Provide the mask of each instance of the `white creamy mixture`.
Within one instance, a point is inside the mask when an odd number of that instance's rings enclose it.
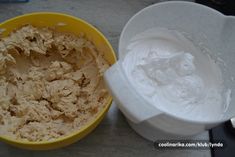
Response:
[[[153,28],[155,29],[148,30],[135,36],[127,47],[128,52],[123,61],[122,65],[127,77],[130,81],[132,85],[140,95],[142,95],[149,103],[166,112],[182,118],[202,120],[203,118],[208,120],[221,118],[225,110],[226,106],[230,103],[227,99],[230,97],[225,94],[231,92],[225,92],[223,85],[223,81],[220,69],[210,57],[202,53],[199,48],[194,45],[191,41],[187,39],[179,32],[162,28]]]

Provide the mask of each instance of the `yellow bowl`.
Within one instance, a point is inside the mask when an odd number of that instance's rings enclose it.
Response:
[[[27,14],[13,18],[4,22],[0,24],[0,32],[3,31],[0,36],[6,36],[14,30],[22,26],[23,25],[30,24],[34,26],[41,27],[54,27],[56,30],[64,32],[70,32],[78,36],[81,32],[84,33],[89,40],[92,41],[98,50],[104,52],[104,58],[111,64],[115,63],[116,61],[115,53],[107,39],[104,36],[104,35],[91,25],[83,20],[72,16],[59,13],[45,12],[37,12],[35,13]],[[58,148],[66,146],[75,142],[79,140],[91,132],[101,121],[110,107],[112,100],[110,96],[102,111],[98,114],[96,118],[88,123],[83,127],[77,131],[67,136],[59,138],[55,140],[51,141],[33,142],[29,142],[11,139],[12,138],[0,136],[0,140],[1,140],[11,145],[21,148],[29,149],[34,150],[45,150]]]

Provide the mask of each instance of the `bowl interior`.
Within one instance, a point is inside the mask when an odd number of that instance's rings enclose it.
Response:
[[[208,7],[198,4],[190,2],[185,2],[177,1],[175,2],[165,2],[156,4],[148,7],[142,10],[132,17],[128,22],[124,28],[121,34],[119,42],[119,59],[123,59],[127,52],[126,48],[131,39],[137,34],[149,29],[156,27],[162,27],[170,29],[179,31],[189,36],[191,40],[195,43],[202,44],[202,46],[211,52],[211,56],[217,60],[220,67],[221,67],[222,73],[224,79],[225,87],[231,89],[233,94],[235,91],[235,84],[231,78],[235,78],[235,70],[234,66],[235,62],[235,49],[234,45],[235,35],[235,17],[228,17]],[[231,102],[223,119],[222,120],[226,120],[234,116],[235,116],[235,97],[231,97]],[[224,63],[219,62],[220,59],[224,61]]]
[[[88,40],[92,41],[95,46],[99,52],[103,52],[105,58],[110,64],[114,64],[116,60],[115,54],[110,44],[103,34],[101,33],[94,27],[83,20],[72,16],[59,13],[43,12],[39,12],[37,13],[33,13],[20,16],[11,19],[4,22],[0,24],[1,37],[5,37],[14,30],[27,24],[30,24],[37,27],[52,27],[59,31],[64,32],[71,33],[78,35],[83,32],[88,39]],[[67,136],[59,138],[53,141],[31,142],[18,141],[11,139],[7,137],[0,137],[0,139],[10,144],[14,145],[18,147],[30,149],[48,149],[61,147],[69,144],[74,142],[79,139],[80,139],[86,135],[94,129],[102,119],[110,106],[112,101],[112,97],[109,97],[107,103],[103,109],[100,113],[98,113],[97,117],[89,122],[86,126],[84,126],[79,130]]]

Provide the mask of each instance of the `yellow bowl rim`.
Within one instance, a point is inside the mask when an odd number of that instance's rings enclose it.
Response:
[[[25,141],[15,140],[6,136],[0,136],[0,139],[2,139],[8,142],[15,143],[15,144],[32,145],[43,145],[57,143],[73,137],[85,131],[86,130],[102,117],[108,110],[111,105],[112,101],[112,98],[110,97],[107,102],[105,106],[100,113],[97,114],[95,118],[88,123],[82,127],[77,131],[75,131],[70,134],[66,136],[60,137],[54,140],[48,141],[41,141],[37,142]],[[96,28],[89,23],[82,19],[77,17],[72,16],[67,14],[55,12],[32,12],[34,13],[29,13],[11,18],[0,23],[0,28],[2,25],[20,18],[23,18],[28,16],[37,15],[41,15],[39,14],[46,15],[46,14],[53,15],[58,15],[70,18],[81,22],[86,24],[86,25],[92,29],[94,29],[98,34],[100,36],[104,39],[105,42],[108,46],[116,62],[116,56],[113,49],[111,45],[105,36]]]

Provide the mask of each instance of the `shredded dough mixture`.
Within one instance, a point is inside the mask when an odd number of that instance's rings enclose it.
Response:
[[[7,38],[0,38],[0,136],[8,136],[15,139],[30,141],[46,141],[53,140],[59,137],[67,135],[74,131],[78,130],[83,126],[94,118],[104,106],[109,97],[102,78],[103,73],[109,66],[108,62],[103,58],[103,54],[97,50],[93,44],[86,39],[84,35],[76,36],[66,33],[58,32],[51,28],[37,28],[30,25],[27,25],[13,32]]]

